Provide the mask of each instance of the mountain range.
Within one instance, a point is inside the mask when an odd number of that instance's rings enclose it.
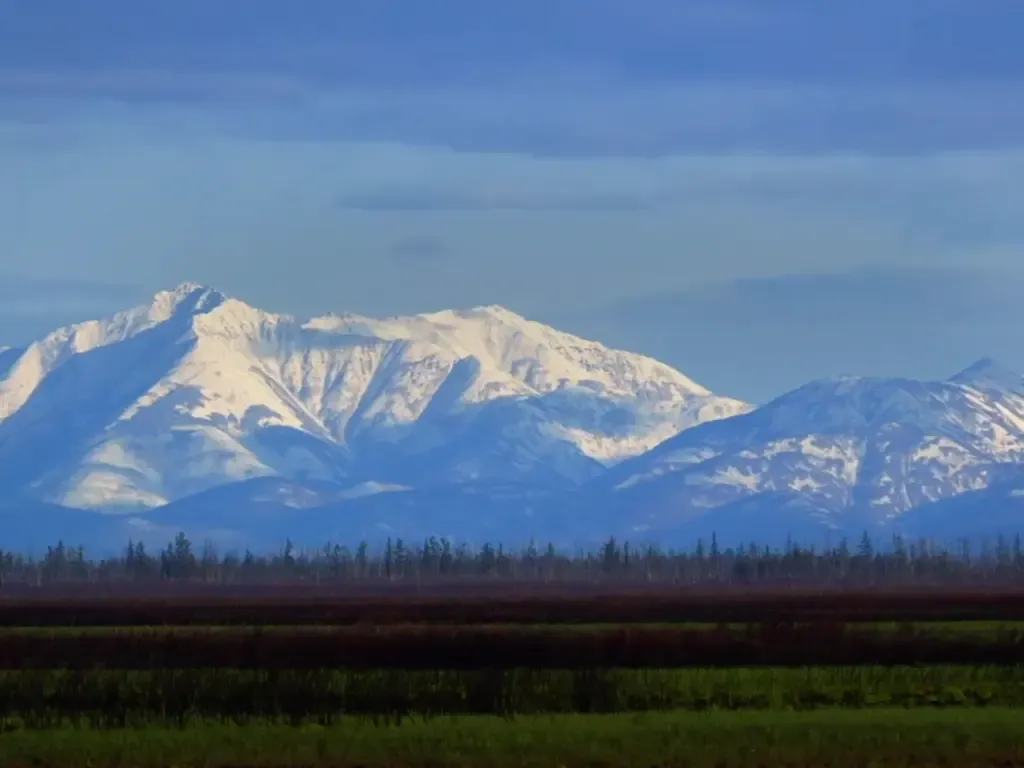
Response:
[[[0,350],[0,548],[37,549],[58,540],[115,550],[130,538],[163,543],[178,531],[227,546],[276,547],[287,537],[300,544],[444,536],[472,543],[543,541],[588,545],[611,536],[683,547],[714,533],[723,543],[837,540],[862,534],[943,537],[1014,535],[1024,510],[1024,378],[986,359],[943,381],[848,377],[814,382],[759,406],[714,394],[666,364],[555,330],[496,306],[381,319],[345,314],[303,319],[266,312],[191,282],[111,317],[62,328],[27,346]]]

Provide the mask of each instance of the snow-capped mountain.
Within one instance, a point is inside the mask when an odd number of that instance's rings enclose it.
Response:
[[[632,517],[633,530],[732,531],[753,539],[778,532],[783,517],[804,532],[893,526],[909,510],[986,487],[1018,469],[1024,457],[1024,380],[986,359],[945,381],[930,382],[902,379],[844,378],[811,383],[748,413],[683,432],[644,455],[622,462],[593,482],[594,492],[612,497],[621,515]]]
[[[339,489],[420,487],[456,483],[518,482],[560,489],[592,479],[617,462],[641,454],[683,429],[750,410],[745,403],[714,395],[672,368],[646,357],[615,350],[552,329],[496,306],[385,319],[340,314],[305,320],[265,312],[200,285],[186,284],[156,295],[151,302],[105,319],[63,328],[26,347],[0,351],[0,488],[37,501],[102,511],[135,511],[153,508],[218,486],[263,477],[329,484]]]
[[[57,538],[116,548],[130,537],[160,544],[179,531],[239,546],[271,546],[287,537],[304,544],[434,535],[513,544],[533,539],[593,545],[610,535],[682,547],[716,532],[721,543],[811,541],[869,530],[940,538],[1014,532],[1024,525],[1024,378],[986,358],[945,381],[849,377],[813,382],[757,408],[713,394],[665,364],[565,334],[495,306],[384,319],[341,314],[304,320],[262,311],[199,285],[187,284],[110,318],[60,329],[26,348],[0,348],[0,546],[41,547]]]

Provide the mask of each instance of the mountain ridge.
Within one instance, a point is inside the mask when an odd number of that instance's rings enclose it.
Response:
[[[620,463],[594,482],[603,492],[625,496],[622,505],[681,516],[714,517],[702,512],[741,502],[750,505],[761,494],[797,493],[805,502],[817,505],[824,528],[849,530],[853,524],[888,525],[912,508],[985,487],[1007,466],[1017,466],[1024,458],[1024,397],[1011,388],[981,388],[960,373],[949,379],[931,382],[897,378],[843,377],[812,382],[779,397],[750,412],[716,424],[709,422],[675,436],[643,455]]]
[[[617,350],[554,330],[496,306],[378,319],[349,314],[299,320],[289,315],[268,313],[196,283],[186,283],[156,294],[152,301],[109,317],[60,329],[21,349],[0,383],[0,462],[7,458],[31,497],[77,507],[135,510],[155,507],[224,482],[261,475],[306,476],[337,482],[401,482],[438,474],[468,480],[532,471],[539,482],[580,481],[694,423],[748,409],[745,403],[715,396],[680,373],[651,358]],[[53,452],[67,454],[55,467],[42,466]],[[15,475],[0,469],[0,479],[10,485]]]
[[[0,489],[44,518],[80,532],[75,510],[95,521],[96,535],[161,536],[186,523],[196,535],[266,544],[292,530],[319,539],[388,535],[545,538],[593,544],[609,535],[677,543],[715,532],[721,540],[776,541],[876,531],[964,530],[986,504],[1002,503],[1010,512],[993,518],[985,531],[1018,526],[1016,473],[1024,471],[1024,378],[986,357],[944,380],[845,376],[813,381],[757,407],[714,393],[661,362],[556,330],[496,305],[381,318],[341,312],[306,319],[263,311],[198,283],[185,283],[113,316],[61,328],[26,346],[0,350]],[[32,520],[18,520],[19,537],[32,537]]]

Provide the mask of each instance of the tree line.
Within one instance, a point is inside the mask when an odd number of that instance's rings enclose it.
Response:
[[[1024,583],[1024,551],[1020,537],[975,543],[962,539],[953,546],[895,536],[880,547],[866,534],[854,544],[843,538],[835,547],[803,547],[794,542],[775,548],[754,544],[721,548],[715,536],[686,550],[665,550],[650,544],[639,545],[610,538],[600,548],[568,552],[549,545],[531,545],[514,550],[491,544],[474,547],[433,537],[412,545],[398,537],[371,551],[366,541],[352,547],[331,542],[318,549],[297,549],[289,540],[276,553],[221,551],[209,540],[198,547],[181,532],[163,549],[150,552],[143,543],[130,541],[117,557],[89,558],[84,549],[59,542],[38,558],[0,549],[0,584],[125,583],[192,582],[211,584],[326,584],[407,582],[470,579],[510,582],[625,582],[691,585],[751,585],[784,583],[806,585],[951,585]]]

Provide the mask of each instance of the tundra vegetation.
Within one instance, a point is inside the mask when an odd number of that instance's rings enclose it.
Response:
[[[198,555],[183,535],[155,556],[133,542],[120,557],[97,560],[59,544],[41,558],[0,554],[0,763],[7,765],[94,766],[576,766],[1004,766],[1024,763],[1024,560],[1018,542],[946,550],[921,542],[840,544],[832,550],[748,548],[720,550],[713,540],[688,552],[665,552],[610,542],[598,552],[560,553],[552,547],[509,553],[495,546],[472,550],[433,540],[414,548],[395,541],[376,551],[329,546],[311,554],[286,547],[272,556],[218,554],[209,545]]]

